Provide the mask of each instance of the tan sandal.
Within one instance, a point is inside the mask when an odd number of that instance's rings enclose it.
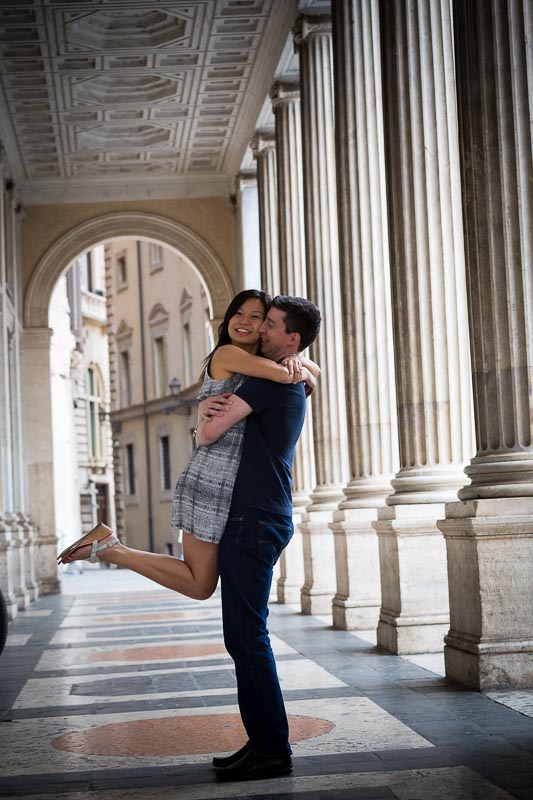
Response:
[[[116,545],[119,541],[110,528],[102,523],[98,523],[93,529],[62,551],[57,558],[58,564],[67,563],[64,559],[71,555],[79,548],[92,544],[91,551],[88,557],[81,559],[72,559],[75,560],[89,560],[90,563],[97,563],[99,559],[97,553],[103,550]],[[102,545],[98,543],[109,536],[111,536],[110,540]]]

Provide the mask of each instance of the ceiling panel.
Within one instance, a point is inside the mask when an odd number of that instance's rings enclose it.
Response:
[[[297,12],[298,0],[171,0],[165,3],[154,0],[3,0],[0,7],[0,134],[20,192],[25,202],[63,201],[228,193],[243,158]]]

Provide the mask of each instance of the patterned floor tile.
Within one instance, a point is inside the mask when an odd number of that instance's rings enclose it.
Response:
[[[467,767],[450,767],[431,769],[409,769],[394,771],[301,776],[294,774],[288,777],[235,784],[217,783],[213,777],[209,782],[193,785],[185,785],[153,787],[147,792],[146,788],[110,790],[99,789],[68,794],[69,800],[148,800],[194,800],[225,800],[229,798],[254,798],[258,800],[307,800],[314,800],[317,796],[322,800],[334,800],[334,792],[352,791],[351,797],[355,799],[364,795],[356,794],[357,790],[371,787],[388,789],[397,800],[510,800],[512,796]],[[26,800],[50,800],[50,794],[26,795]]]
[[[77,734],[79,742],[83,741],[84,735],[94,738],[96,728],[105,732],[108,725],[120,726],[120,737],[127,739],[138,722],[152,727],[153,735],[167,742],[167,733],[161,738],[159,725],[167,732],[168,719],[179,719],[183,726],[182,736],[174,738],[175,751],[173,755],[145,755],[142,760],[147,765],[168,766],[189,763],[203,763],[210,752],[214,741],[219,743],[215,751],[222,751],[225,731],[241,724],[237,706],[226,706],[222,708],[193,708],[168,711],[113,714],[100,714],[96,716],[47,717],[36,726],[34,720],[16,719],[10,725],[10,746],[0,767],[0,775],[6,775],[84,770],[123,768],[139,766],[139,752],[135,757],[108,755],[90,755],[58,750],[56,743],[65,736]],[[425,748],[432,747],[430,743],[367,698],[361,697],[342,698],[333,703],[329,700],[288,701],[287,711],[294,728],[298,718],[313,726],[319,719],[327,728],[310,740],[297,741],[291,729],[291,740],[295,756],[320,756],[339,753],[345,754],[372,751]],[[200,741],[196,743],[190,733],[197,720],[207,717],[215,737],[207,743],[200,735]],[[241,727],[237,743],[233,736],[227,749],[231,750],[244,741],[244,732]],[[235,721],[228,729],[230,719]]]
[[[232,661],[228,658],[228,667],[212,666],[195,666],[194,670],[183,668],[153,669],[148,672],[134,673],[109,672],[100,678],[92,674],[52,678],[42,677],[29,679],[14,703],[14,709],[31,708],[55,708],[93,704],[115,703],[121,699],[129,702],[133,696],[137,700],[151,699],[156,695],[159,700],[190,696],[207,696],[236,693],[236,686]],[[345,687],[344,683],[307,658],[279,662],[278,669],[282,691]],[[193,648],[181,658],[197,659],[198,651]],[[198,683],[203,683],[202,687],[198,688]]]

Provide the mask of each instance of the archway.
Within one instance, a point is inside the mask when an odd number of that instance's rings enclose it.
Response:
[[[156,241],[184,257],[204,284],[211,307],[211,314],[215,323],[220,320],[234,292],[230,279],[219,257],[199,235],[180,223],[156,214],[133,212],[114,212],[89,219],[75,226],[57,239],[39,261],[28,284],[24,299],[23,411],[25,419],[25,454],[27,491],[30,515],[39,528],[39,550],[38,565],[40,582],[45,593],[59,590],[56,561],[56,543],[53,494],[54,490],[52,452],[50,384],[50,351],[49,304],[54,286],[70,263],[83,252],[106,240],[125,237]]]
[[[115,212],[91,219],[80,224],[61,236],[48,250],[38,263],[30,280],[24,299],[24,328],[46,328],[48,324],[48,305],[54,285],[68,265],[82,252],[107,239],[128,236],[156,240],[184,256],[198,273],[205,284],[212,304],[212,315],[214,319],[221,318],[234,293],[234,288],[220,259],[203,239],[186,226],[164,217],[155,214],[135,212]]]

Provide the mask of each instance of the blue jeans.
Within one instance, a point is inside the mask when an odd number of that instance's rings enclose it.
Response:
[[[275,514],[255,509],[236,511],[232,509],[219,547],[218,564],[221,580],[223,622],[225,646],[235,663],[240,714],[253,751],[268,755],[291,754],[288,737],[288,723],[267,628],[268,604],[274,565],[293,534],[292,516]]]

